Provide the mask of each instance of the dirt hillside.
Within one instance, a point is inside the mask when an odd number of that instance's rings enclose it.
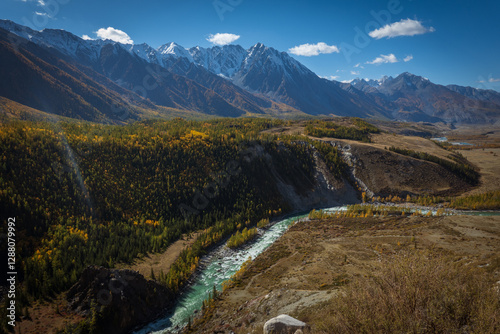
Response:
[[[368,188],[376,194],[384,196],[393,195],[405,196],[406,194],[417,195],[457,195],[473,187],[468,184],[457,176],[438,164],[413,158],[392,152],[375,146],[351,143],[351,153],[356,159],[356,176],[362,180]]]

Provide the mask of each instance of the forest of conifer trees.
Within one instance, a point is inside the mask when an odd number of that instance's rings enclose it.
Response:
[[[51,123],[13,122],[0,126],[0,209],[5,215],[15,216],[18,223],[18,251],[22,289],[19,307],[24,307],[28,301],[54,296],[74,284],[86,266],[93,264],[112,268],[118,263],[128,263],[140,255],[164,250],[184,233],[203,231],[193,247],[183,252],[170,271],[157,273],[157,279],[176,292],[185,283],[208,248],[237,231],[255,226],[259,220],[291,210],[279,195],[271,169],[283,176],[285,181],[313,179],[313,162],[311,141],[303,137],[266,135],[260,132],[285,123],[278,120],[240,119],[236,120],[190,121],[177,119],[172,121],[144,121],[125,126],[98,125],[89,123]],[[330,163],[330,168],[340,176],[343,164],[334,146],[314,144]]]

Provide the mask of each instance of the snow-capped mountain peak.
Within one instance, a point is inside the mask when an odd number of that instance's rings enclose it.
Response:
[[[143,44],[139,44],[131,45],[128,51],[151,63],[158,63],[157,53],[156,50],[144,42]]]
[[[24,26],[16,24],[15,22],[8,20],[0,20],[0,28],[4,29],[20,37],[30,40],[36,35],[40,33],[40,32]]]
[[[434,84],[427,79],[407,72],[395,77],[383,77],[377,80],[356,78],[349,83],[343,83],[321,79],[289,54],[258,43],[246,49],[238,45],[215,46],[206,48],[198,46],[187,49],[173,42],[154,48],[147,44],[127,45],[108,40],[85,40],[64,30],[48,29],[37,31],[8,20],[0,20],[1,35],[3,39],[11,40],[13,47],[4,47],[5,52],[18,56],[12,49],[17,46],[19,50],[28,53],[30,49],[49,51],[53,59],[62,59],[63,63],[71,57],[74,64],[80,64],[93,71],[94,69],[125,88],[143,84],[133,71],[148,70],[147,63],[163,66],[170,74],[160,78],[166,85],[159,87],[163,91],[150,94],[151,101],[169,106],[184,106],[190,110],[194,107],[212,112],[222,104],[233,114],[238,106],[249,112],[266,112],[274,100],[311,115],[332,114],[358,116],[372,116],[421,121],[473,122],[486,121],[490,122],[500,114],[500,94],[496,92],[451,85],[447,87]],[[116,66],[120,61],[131,66]],[[196,91],[190,98],[189,94],[192,87]],[[169,92],[168,98],[164,98],[164,89]],[[171,75],[176,76],[177,80],[169,80]],[[211,102],[206,104],[207,95]],[[214,89],[208,95],[207,89]],[[16,34],[21,38],[11,38]]]
[[[380,84],[383,84],[388,81],[393,80],[393,77],[392,76],[388,76],[384,75],[381,79],[379,79]]]
[[[247,53],[240,45],[226,45],[222,47],[216,46],[209,48],[196,47],[189,49],[189,51],[193,58],[195,63],[216,74],[220,74],[224,77],[229,78],[233,76],[241,67],[241,65]]]
[[[108,40],[85,40],[67,31],[59,29],[44,29],[40,31],[36,31],[8,20],[0,20],[0,27],[16,35],[26,39],[36,44],[55,49],[61,53],[72,57],[81,58],[89,58],[93,60],[97,59],[100,53],[102,46],[108,44],[116,44],[118,43]]]
[[[286,52],[280,52],[272,47],[268,47],[261,43],[257,43],[249,49],[247,51],[248,54],[243,63],[242,69],[247,70],[253,66],[262,66],[263,69],[267,67],[269,71],[273,69],[281,71],[285,75],[289,76],[296,72],[297,73],[309,75],[315,75],[312,71],[293,58]]]
[[[160,54],[164,56],[167,55],[172,55],[178,57],[182,57],[191,58],[191,56],[188,51],[183,47],[174,42],[173,42],[162,45],[157,50]]]

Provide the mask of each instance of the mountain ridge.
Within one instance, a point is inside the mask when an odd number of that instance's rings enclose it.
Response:
[[[56,29],[33,30],[8,20],[0,20],[0,29],[5,29],[18,38],[6,37],[16,49],[20,38],[30,42],[88,74],[90,78],[106,84],[106,88],[116,92],[126,101],[130,95],[143,106],[152,108],[156,105],[199,112],[211,115],[235,117],[246,115],[267,114],[284,116],[288,114],[301,115],[355,116],[410,121],[425,121],[455,123],[494,123],[500,119],[500,93],[455,85],[444,86],[435,84],[423,77],[406,72],[394,77],[385,77],[379,80],[356,79],[346,83],[321,78],[287,53],[259,43],[245,49],[239,45],[229,45],[206,48],[197,46],[187,49],[173,41],[154,48],[145,43],[139,44],[123,44],[109,40],[93,40],[83,39],[64,30]],[[5,92],[0,89],[0,96],[5,96]],[[112,84],[99,76],[105,76]]]
[[[429,121],[434,122],[442,120],[452,123],[486,123],[498,120],[500,104],[500,93],[496,94],[492,91],[454,85],[445,86],[432,83],[428,78],[405,72],[395,77],[385,77],[380,80],[355,79],[350,83],[345,83],[341,86],[345,89],[351,86],[365,92],[382,97],[391,104],[392,116],[397,119],[412,121]]]

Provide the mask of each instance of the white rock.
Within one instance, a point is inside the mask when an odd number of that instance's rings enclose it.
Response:
[[[269,320],[264,324],[263,331],[264,334],[292,334],[299,330],[306,330],[307,324],[294,318],[284,314],[283,314]]]

